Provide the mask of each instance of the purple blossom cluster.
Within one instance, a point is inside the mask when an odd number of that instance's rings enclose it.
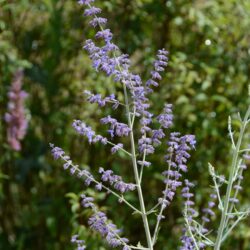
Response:
[[[21,141],[25,136],[27,131],[28,123],[25,113],[25,110],[24,101],[27,97],[27,93],[26,92],[22,90],[23,80],[23,74],[22,70],[18,70],[15,74],[10,90],[8,94],[9,102],[8,101],[7,113],[6,113],[4,118],[6,123],[7,123],[7,140],[11,148],[16,151],[20,151],[21,149]]]
[[[163,193],[163,198],[160,198],[159,202],[162,204],[162,208],[164,209],[169,206],[169,205],[173,199],[177,189],[179,187],[182,185],[182,181],[179,180],[182,176],[182,172],[187,172],[187,164],[186,166],[187,161],[190,157],[189,151],[195,146],[196,142],[194,136],[190,135],[180,136],[180,133],[170,133],[170,139],[168,142],[168,153],[165,158],[168,165],[168,169],[162,173],[165,178],[163,182],[167,185]]]
[[[103,107],[107,104],[105,103],[110,103],[114,104],[112,106],[113,109],[117,109],[119,105],[120,104],[118,100],[117,101],[114,94],[111,94],[110,96],[103,98],[102,98],[101,94],[96,94],[96,95],[92,93],[89,91],[85,90],[84,93],[85,94],[89,97],[88,98],[87,100],[91,103],[96,103],[101,107]]]
[[[81,195],[82,201],[81,203],[83,207],[87,208],[91,208],[94,213],[93,214],[89,219],[88,222],[90,228],[101,234],[102,237],[106,240],[109,245],[113,248],[120,246],[123,246],[123,250],[128,250],[130,249],[128,245],[126,244],[130,241],[126,238],[122,237],[120,237],[120,232],[121,234],[122,230],[118,229],[116,225],[112,223],[109,222],[106,214],[105,213],[98,210],[94,203],[94,198],[90,197],[87,197],[85,194]]]
[[[155,70],[151,71],[151,79],[150,79],[146,82],[147,92],[150,93],[154,90],[151,89],[151,86],[157,87],[158,86],[158,82],[156,82],[162,79],[160,72],[164,71],[164,69],[168,64],[168,56],[167,58],[168,53],[169,52],[164,49],[161,50],[158,50],[157,57],[157,58],[154,63],[154,69]]]
[[[101,177],[102,181],[107,182],[117,190],[123,193],[130,191],[134,191],[136,187],[135,184],[131,183],[126,183],[123,181],[121,176],[115,175],[114,175],[112,170],[105,170],[102,168],[100,168],[99,171],[99,173],[103,175]]]
[[[153,154],[155,150],[152,144],[152,140],[151,138],[143,137],[139,139],[138,143],[139,151],[140,153],[144,153],[145,151],[145,155]]]
[[[96,9],[90,4],[94,2],[83,2],[79,4],[84,4],[88,6],[87,12],[88,16],[92,16],[93,19],[90,21],[90,25],[94,27],[99,26],[101,30],[96,33],[95,37],[98,41],[102,41],[104,45],[100,47],[91,39],[87,40],[84,46],[84,50],[85,48],[89,54],[93,64],[94,69],[103,71],[109,76],[114,76],[115,81],[119,81],[123,83],[130,90],[132,99],[138,116],[143,115],[149,117],[152,115],[146,110],[149,108],[148,100],[146,97],[146,91],[145,87],[142,83],[140,76],[129,72],[130,65],[130,61],[128,55],[120,53],[118,56],[119,51],[117,46],[112,42],[113,35],[109,29],[104,29],[102,26],[108,21],[105,19],[96,15],[101,13],[100,9],[96,14]],[[156,63],[155,64],[155,70],[152,76],[153,79],[159,79],[158,72],[164,65],[165,58],[163,58]],[[159,57],[168,52],[162,50],[159,54]]]
[[[79,120],[75,120],[72,125],[75,130],[81,135],[86,136],[88,139],[89,143],[93,143],[100,142],[105,145],[107,144],[107,139],[104,137],[100,135],[96,135],[95,131],[93,131],[91,127],[86,125],[85,123]]]
[[[155,152],[155,147],[161,145],[162,141],[165,137],[166,136],[162,128],[166,129],[170,128],[173,124],[172,104],[166,104],[164,108],[163,113],[156,117],[156,119],[161,126],[159,129],[152,129],[149,127],[152,122],[152,119],[153,115],[148,113],[148,117],[142,117],[140,120],[141,128],[140,133],[141,131],[142,136],[138,141],[138,148],[140,153],[143,154],[147,155],[152,154]]]
[[[194,195],[191,191],[190,189],[194,187],[194,184],[185,179],[184,182],[185,184],[182,190],[182,197],[184,198],[185,202],[184,201],[185,210],[186,226],[183,231],[183,235],[181,238],[182,245],[180,249],[181,250],[201,249],[203,249],[207,246],[202,242],[204,241],[196,241],[195,237],[196,233],[195,227],[193,224],[193,219],[197,213],[195,209],[193,207],[195,203],[192,199],[193,199]]]
[[[195,136],[193,135],[188,135],[180,136],[180,133],[178,133],[174,132],[170,134],[170,137],[168,143],[168,152],[165,158],[165,159],[169,166],[180,169],[181,171],[186,172],[187,170],[187,164],[186,166],[187,161],[190,157],[190,154],[188,153],[190,150],[195,148],[196,143]]]
[[[110,129],[108,131],[111,136],[112,137],[116,136],[120,137],[124,136],[128,136],[131,130],[128,126],[127,124],[122,123],[118,122],[115,118],[112,118],[109,114],[109,116],[102,118],[101,121],[102,124],[110,124]]]
[[[164,111],[164,112],[157,117],[158,122],[160,123],[163,128],[167,128],[166,129],[171,127],[173,123],[172,105],[173,104],[165,104]]]

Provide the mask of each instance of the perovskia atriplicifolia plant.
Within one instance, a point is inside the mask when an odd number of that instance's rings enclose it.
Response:
[[[151,74],[151,78],[144,83],[139,75],[132,73],[129,56],[122,53],[118,46],[113,43],[113,33],[105,27],[108,20],[100,16],[101,9],[93,5],[95,0],[79,0],[79,4],[84,7],[84,15],[91,18],[89,25],[96,29],[95,40],[85,40],[84,48],[88,53],[94,69],[98,72],[102,71],[116,82],[121,84],[123,91],[123,97],[118,100],[114,94],[104,97],[99,94],[95,94],[90,91],[84,91],[88,101],[98,105],[103,108],[107,105],[111,105],[114,111],[123,112],[126,122],[121,122],[109,115],[100,120],[101,124],[108,125],[107,136],[99,135],[89,126],[79,120],[73,121],[73,128],[82,136],[86,137],[90,144],[100,143],[111,148],[112,155],[121,150],[128,157],[134,179],[134,183],[127,183],[124,177],[115,174],[113,170],[103,168],[99,169],[100,178],[94,177],[89,170],[81,168],[73,163],[71,159],[62,149],[51,144],[53,155],[55,159],[61,158],[64,162],[63,166],[65,170],[69,169],[70,173],[83,180],[86,186],[93,185],[96,190],[115,196],[119,202],[135,213],[140,215],[145,234],[145,239],[140,239],[133,244],[125,237],[121,235],[121,230],[109,220],[106,214],[99,210],[93,197],[89,197],[84,194],[81,195],[82,207],[92,210],[92,214],[88,221],[89,227],[99,233],[110,247],[126,250],[132,249],[151,250],[155,249],[160,228],[161,221],[165,218],[165,211],[171,203],[176,193],[177,188],[181,188],[184,205],[184,222],[183,234],[180,238],[179,249],[183,250],[212,248],[218,250],[238,223],[249,214],[249,209],[238,211],[238,195],[242,188],[241,184],[243,177],[243,172],[246,168],[245,160],[250,159],[248,153],[249,149],[243,147],[243,140],[250,114],[250,106],[242,120],[239,115],[240,129],[238,134],[232,131],[231,118],[229,118],[229,133],[232,143],[232,160],[228,178],[217,174],[213,166],[209,163],[209,168],[213,183],[213,187],[207,207],[202,210],[201,221],[198,213],[194,207],[194,195],[192,191],[194,184],[187,179],[183,179],[183,175],[188,171],[187,162],[190,157],[190,151],[195,149],[196,141],[194,135],[182,135],[178,132],[172,132],[173,121],[172,104],[165,104],[161,114],[155,115],[150,112],[151,105],[149,99],[154,87],[157,87],[162,77],[161,75],[168,63],[168,52],[164,49],[158,50]],[[163,143],[166,148],[166,154],[164,158],[166,164],[166,168],[162,175],[165,187],[156,205],[148,210],[142,187],[143,172],[151,167],[150,155],[155,154],[158,146]],[[74,235],[71,240],[78,250],[83,250],[87,248],[87,243],[77,235]],[[219,228],[210,228],[211,217],[215,216],[214,208],[218,208],[221,215],[219,219]],[[126,199],[126,192],[136,192],[139,203],[139,208]],[[121,143],[114,143],[114,137],[125,138],[130,142],[128,147]],[[154,228],[149,226],[148,216],[155,216]],[[222,186],[226,186],[226,195],[221,194]]]

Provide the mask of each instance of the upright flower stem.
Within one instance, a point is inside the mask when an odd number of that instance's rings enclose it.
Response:
[[[138,194],[141,210],[141,214],[144,226],[147,242],[148,248],[149,250],[153,250],[153,248],[150,230],[145,207],[143,195],[141,187],[141,184],[139,175],[138,170],[136,157],[135,144],[133,131],[132,124],[130,116],[129,104],[127,91],[126,86],[127,85],[123,84],[124,95],[125,99],[126,109],[128,121],[129,128],[131,129],[130,135],[131,149],[131,157],[133,166],[135,181],[136,181]]]
[[[237,141],[236,148],[233,149],[233,156],[229,179],[228,182],[226,194],[223,205],[223,209],[217,236],[214,248],[214,250],[219,250],[221,246],[223,236],[225,228],[226,228],[226,221],[227,221],[229,205],[230,197],[232,190],[235,172],[236,168],[237,168],[238,160],[239,155],[243,137],[247,123],[248,123],[248,119],[250,115],[250,106],[249,106],[242,123],[241,126],[239,137]]]

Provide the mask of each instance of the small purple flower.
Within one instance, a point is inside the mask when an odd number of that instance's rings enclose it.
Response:
[[[165,137],[165,134],[162,129],[157,129],[159,130],[152,130],[152,141],[155,146],[157,146],[161,144],[161,140]]]
[[[162,78],[160,74],[156,71],[152,71],[151,74],[153,80],[161,80]]]
[[[50,143],[50,147],[52,148],[51,152],[55,160],[59,159],[60,157],[64,156],[65,152],[60,148],[58,147],[54,147],[54,145]],[[68,167],[67,165],[66,169]]]
[[[90,8],[85,10],[84,13],[85,16],[93,16],[98,14],[101,13],[101,9],[93,6],[91,7]]]
[[[142,138],[138,140],[140,141],[138,143],[139,147],[139,151],[140,153],[144,153],[144,150],[146,155],[153,154],[155,149],[154,148],[152,145],[152,139],[150,138]]]
[[[102,184],[103,183],[99,183],[95,186],[96,190],[101,191],[103,187]]]
[[[112,147],[111,149],[111,153],[113,154],[117,152],[119,150],[123,148],[123,144],[119,143],[118,144]]]
[[[84,194],[81,195],[82,201],[81,203],[83,207],[87,208],[89,207],[94,208],[94,206],[95,206],[93,202],[94,200],[94,198],[92,197],[88,197]]]
[[[157,117],[158,122],[160,123],[162,127],[167,129],[168,128],[172,126],[173,122],[172,105],[173,104],[165,104],[164,111],[164,112]]]
[[[106,29],[104,30],[98,31],[95,36],[97,39],[104,39],[106,43],[109,43],[112,39],[113,35],[110,30],[111,29]]]
[[[95,27],[99,25],[103,25],[107,23],[107,19],[105,18],[100,17],[96,17],[92,19],[89,23],[91,26]]]

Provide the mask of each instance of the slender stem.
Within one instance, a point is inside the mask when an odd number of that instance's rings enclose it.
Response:
[[[187,208],[186,206],[185,211],[184,218],[187,226],[188,232],[190,235],[192,239],[196,250],[199,250],[199,248],[195,238],[192,232],[188,217],[186,216],[188,216],[187,213]]]
[[[151,235],[145,207],[143,195],[141,187],[140,181],[137,164],[135,148],[134,135],[133,136],[132,124],[130,116],[129,104],[127,91],[126,86],[127,85],[123,84],[124,94],[126,106],[127,115],[129,128],[131,129],[130,135],[131,149],[131,155],[134,173],[135,181],[136,181],[138,194],[141,210],[141,214],[144,226],[147,242],[149,250],[153,250],[153,247],[151,239]]]
[[[216,180],[217,176],[216,176],[214,171],[214,167],[209,163],[209,169],[210,173],[212,176],[213,181],[215,186],[214,187],[216,191],[219,203],[219,209],[222,210],[223,210],[223,204],[221,198],[220,192],[219,190],[219,186]]]
[[[227,187],[226,195],[224,201],[224,209],[223,209],[217,236],[214,249],[219,250],[221,246],[223,234],[225,229],[227,216],[229,205],[230,197],[232,189],[234,176],[235,172],[235,168],[237,167],[238,158],[241,145],[244,133],[246,126],[250,113],[250,106],[249,106],[241,126],[240,132],[236,147],[233,151],[233,156],[229,179]]]
[[[228,214],[232,214],[233,208],[234,208],[234,204],[232,203],[229,208],[228,213]],[[238,189],[236,190],[235,191],[233,199],[237,199],[236,198],[238,194],[239,190]],[[226,220],[225,226],[227,227],[227,226],[229,222],[230,216],[228,216]],[[239,187],[241,183],[241,179],[239,177],[237,184]],[[241,169],[239,174],[242,175],[243,171],[243,169]]]
[[[131,121],[132,125],[132,129],[133,128],[136,114],[136,108],[134,106],[134,109],[132,119],[132,123]]]
[[[144,167],[143,163],[144,164],[146,157],[146,150],[144,150],[142,164],[140,171],[140,182],[141,184],[143,173]]]
[[[166,184],[162,201],[159,215],[157,217],[157,222],[155,228],[152,243],[153,241],[153,246],[156,242],[157,235],[160,229],[159,228],[161,219],[163,212],[166,207],[166,205],[164,203],[165,199],[166,201],[167,196],[167,192],[169,188],[169,181],[170,177],[169,173],[171,168],[171,164],[169,162],[168,165],[168,172]],[[171,152],[170,159],[172,158],[172,154]],[[179,169],[178,167],[178,171],[179,173]],[[176,176],[175,179],[176,181]]]
[[[165,194],[162,202],[162,203],[160,212],[158,216],[157,217],[157,221],[154,232],[152,240],[153,246],[156,242],[156,239],[158,232],[161,219],[164,209],[163,203],[164,205],[164,200],[166,199],[166,195]],[[168,188],[166,186],[165,192]]]
[[[212,246],[214,246],[214,242],[212,241],[208,238],[201,232],[200,228],[202,228],[204,227],[204,225],[199,223],[193,219],[192,222],[196,225],[194,228],[196,232],[196,234],[198,234],[202,240],[202,238],[204,239]],[[198,226],[199,228],[195,227]]]
[[[126,150],[120,147],[119,146],[119,150],[123,151],[123,152],[131,157],[131,154]],[[113,146],[117,146],[117,144],[115,144],[109,141],[107,141],[107,143]]]
[[[155,212],[155,211],[161,204],[161,202],[158,202],[154,207],[149,210],[148,210],[147,214],[151,214],[151,213]]]
[[[228,129],[230,138],[232,143],[233,149],[235,149],[236,148],[234,140],[232,128],[231,118],[229,115],[228,122]]]
[[[160,224],[161,219],[164,209],[165,206],[164,201],[166,199],[167,195],[167,191],[169,187],[168,180],[164,191],[164,195],[162,201],[159,215],[157,217],[157,222],[154,230],[153,239],[152,238],[153,246],[156,242],[156,239],[158,232]],[[170,171],[170,167],[169,165],[169,169]],[[169,176],[168,174],[168,178],[169,180]]]
[[[250,151],[249,147],[248,149],[243,149],[239,151],[240,153],[249,152],[250,152]]]
[[[246,214],[242,214],[232,225],[224,235],[221,241],[222,243],[224,241],[235,227],[243,218],[245,215]]]

